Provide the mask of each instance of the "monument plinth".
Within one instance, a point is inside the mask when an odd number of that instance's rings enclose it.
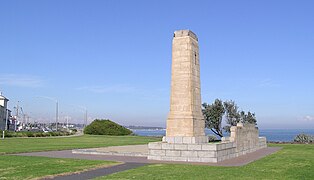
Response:
[[[198,40],[196,35],[191,30],[180,30],[174,32],[174,37],[172,43],[172,71],[171,86],[170,109],[167,121],[166,135],[162,140],[169,143],[198,143],[207,142],[207,138],[204,131],[205,123],[202,113],[201,106],[200,70]]]

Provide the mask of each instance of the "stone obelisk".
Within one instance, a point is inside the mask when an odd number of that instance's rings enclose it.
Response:
[[[202,114],[201,105],[200,73],[199,55],[198,38],[191,30],[179,30],[174,32],[174,37],[172,43],[172,72],[171,87],[170,110],[167,121],[166,135],[163,139],[164,142],[173,143],[204,143],[208,141],[204,131],[205,126],[205,122]]]
[[[198,162],[219,162],[228,159],[240,156],[247,153],[253,152],[259,149],[267,147],[266,138],[262,137],[258,137],[258,131],[254,124],[250,125],[239,124],[231,127],[231,136],[225,138],[219,143],[208,143],[208,139],[204,132],[205,124],[201,109],[200,73],[199,55],[198,38],[191,30],[180,30],[174,32],[174,36],[172,44],[172,68],[171,91],[170,110],[167,122],[166,136],[164,136],[162,142],[152,142],[148,144],[148,160],[173,161]]]

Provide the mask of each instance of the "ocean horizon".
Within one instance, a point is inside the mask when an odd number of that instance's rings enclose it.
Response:
[[[292,142],[297,135],[302,133],[310,135],[314,135],[314,129],[259,129],[259,133],[261,137],[266,137],[267,141],[278,142]],[[166,133],[166,129],[131,129],[134,133],[135,134],[141,136],[164,136]],[[206,136],[207,135],[214,135],[214,133],[209,129],[205,129]],[[225,137],[230,135],[228,133],[224,133]]]

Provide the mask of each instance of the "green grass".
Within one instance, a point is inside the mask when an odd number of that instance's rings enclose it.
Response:
[[[150,165],[122,172],[99,178],[100,179],[152,179],[314,179],[314,145],[284,144],[270,146],[283,146],[282,150],[252,163],[241,167],[218,167],[212,166],[169,164],[158,164]]]
[[[99,167],[103,167],[110,166],[118,164],[119,163],[107,161],[86,160],[70,159],[50,158],[44,157],[30,157],[22,156],[6,155],[2,155],[0,158],[0,179],[31,179],[45,176],[50,175],[62,174],[72,172],[82,171],[88,169]]]
[[[83,135],[85,136],[67,137],[31,138],[7,138],[3,140],[0,140],[0,154],[4,154],[24,152],[59,150],[82,148],[100,147],[121,145],[144,144],[154,141],[159,141],[160,138],[134,136],[99,136]],[[53,158],[41,157],[32,157],[8,155],[0,155],[0,179],[31,179],[45,176],[80,171],[92,168],[117,164],[116,162],[68,159]]]
[[[58,137],[36,138],[7,138],[0,140],[0,154],[16,153],[27,152],[41,151],[62,150],[70,149],[87,148],[99,147],[112,146],[125,145],[142,144],[146,144],[153,141],[160,141],[160,138],[149,137],[133,136],[108,136],[86,135],[81,136],[69,137]]]

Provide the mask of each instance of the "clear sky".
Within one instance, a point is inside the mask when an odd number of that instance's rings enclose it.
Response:
[[[138,125],[165,126],[169,106],[171,66],[171,44],[174,30],[189,29],[196,33],[199,39],[201,72],[202,101],[211,103],[217,98],[224,100],[234,100],[242,110],[255,112],[260,128],[314,128],[314,1],[279,0],[247,1],[238,0],[220,1],[186,1],[108,0],[66,0],[27,0],[0,0],[0,90],[10,100],[9,105],[12,110],[18,100],[26,113],[34,120],[54,121],[54,102],[42,96],[58,99],[60,106],[60,119],[67,115],[72,117],[73,121],[84,117],[83,110],[78,106],[87,107],[89,119],[100,118],[109,118],[124,125]]]

